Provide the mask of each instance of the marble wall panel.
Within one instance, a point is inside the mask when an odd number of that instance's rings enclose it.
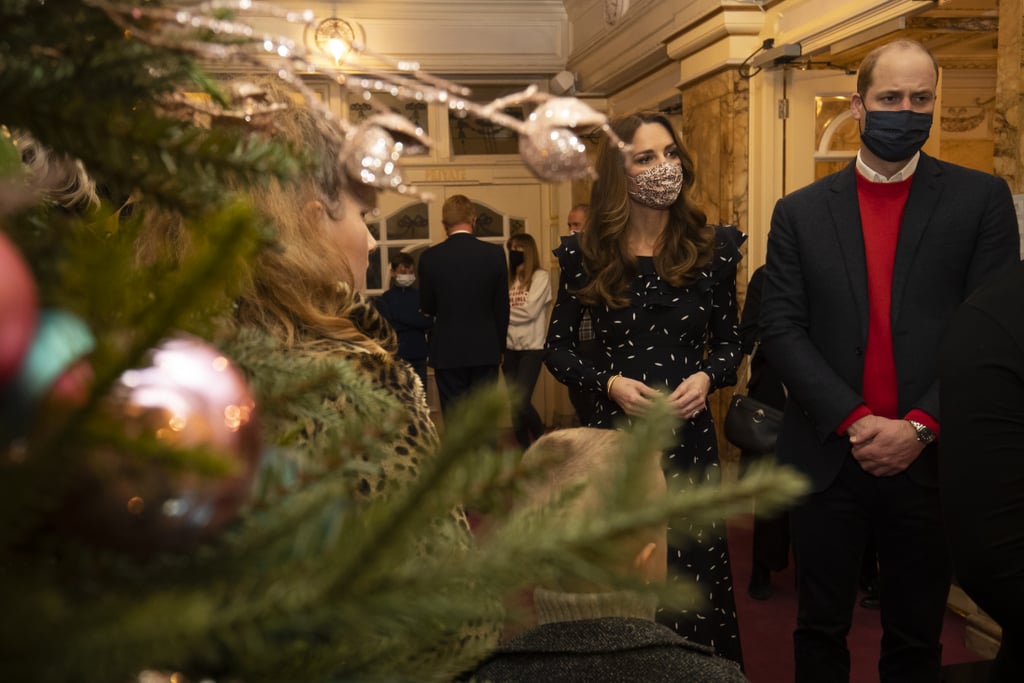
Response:
[[[1006,179],[1015,195],[1024,193],[1024,83],[1022,79],[1024,66],[1024,0],[1000,0],[997,65],[997,78],[994,125],[994,172]]]
[[[706,212],[709,222],[737,225],[746,232],[748,175],[749,91],[747,82],[732,69],[688,85],[682,92],[682,134],[684,143],[695,160],[697,180],[694,190],[694,199]],[[736,476],[739,452],[723,438],[719,428],[719,451],[727,479]],[[716,425],[721,425],[733,391],[731,387],[712,394],[711,403]],[[737,287],[741,303],[749,276],[745,261],[739,268]]]

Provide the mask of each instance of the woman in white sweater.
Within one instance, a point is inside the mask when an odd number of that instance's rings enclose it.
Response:
[[[509,277],[510,321],[502,370],[512,398],[512,423],[518,444],[525,449],[544,432],[544,425],[531,400],[543,360],[548,318],[547,307],[552,298],[549,272],[540,268],[539,252],[535,240],[526,233],[511,236],[506,245],[509,253]]]

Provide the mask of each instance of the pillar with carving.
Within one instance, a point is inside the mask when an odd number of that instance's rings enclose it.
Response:
[[[995,112],[995,124],[994,171],[1008,182],[1013,193],[1018,194],[1024,193],[1024,76],[1024,0],[999,0],[999,18]]]

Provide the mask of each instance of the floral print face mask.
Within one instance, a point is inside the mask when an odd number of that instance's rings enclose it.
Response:
[[[651,208],[662,209],[669,207],[675,202],[682,188],[683,182],[683,173],[681,165],[677,163],[666,162],[646,170],[628,180],[628,192],[631,198],[640,204]]]

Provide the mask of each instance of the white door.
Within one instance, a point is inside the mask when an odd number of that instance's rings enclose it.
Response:
[[[785,155],[783,193],[787,194],[839,169],[855,157],[860,145],[857,123],[849,113],[850,98],[856,89],[856,77],[837,70],[806,70],[787,69],[785,76],[786,99],[788,104],[788,117],[785,121],[784,143]]]

